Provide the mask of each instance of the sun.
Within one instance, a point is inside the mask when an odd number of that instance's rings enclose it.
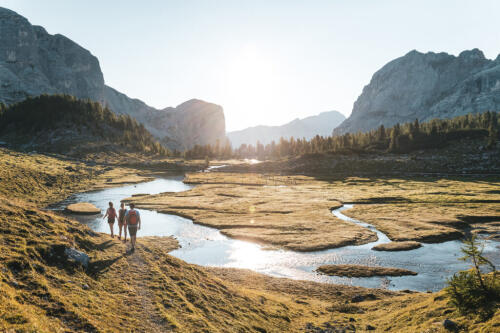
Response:
[[[229,57],[224,74],[223,89],[226,109],[230,110],[233,123],[245,125],[246,122],[252,121],[252,118],[259,119],[265,118],[265,115],[279,107],[279,96],[280,86],[275,64],[272,62],[271,57],[260,49],[254,44],[246,44]]]

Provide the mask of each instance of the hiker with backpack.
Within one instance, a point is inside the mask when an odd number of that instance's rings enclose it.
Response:
[[[103,220],[107,217],[109,226],[110,227],[111,237],[114,238],[114,223],[116,218],[117,220],[117,214],[112,202],[109,202],[109,206],[107,210],[106,209],[106,214],[104,215]]]
[[[118,218],[119,234],[118,239],[121,240],[122,230],[123,228],[124,234],[124,241],[122,242],[126,243],[127,237],[127,228],[126,224],[125,217],[127,210],[126,208],[125,210],[125,205],[122,201],[118,214]]]
[[[141,220],[139,212],[135,209],[135,205],[132,203],[129,204],[130,209],[126,212],[125,218],[129,233],[132,245],[131,252],[135,252],[136,237],[137,231],[140,230],[141,226]]]

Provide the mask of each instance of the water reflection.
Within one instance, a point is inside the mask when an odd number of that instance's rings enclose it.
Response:
[[[378,234],[379,240],[373,243],[357,246],[348,246],[337,249],[305,253],[281,250],[267,250],[257,244],[227,238],[216,229],[194,224],[188,219],[172,215],[162,214],[152,211],[140,210],[143,221],[139,236],[147,236],[151,235],[164,236],[172,235],[179,240],[181,247],[170,254],[190,263],[209,266],[244,268],[279,277],[371,287],[386,287],[390,289],[439,290],[444,286],[445,279],[457,271],[469,268],[466,263],[459,261],[461,242],[457,241],[435,244],[424,244],[421,248],[410,251],[395,252],[371,251],[373,245],[390,241],[387,237],[372,226],[343,215],[342,211],[351,207],[347,205],[343,208],[331,212],[338,217],[368,227]],[[182,183],[183,176],[158,179],[150,182],[92,192],[76,194],[54,208],[64,208],[68,203],[84,201],[90,202],[104,210],[109,200],[116,204],[122,199],[138,193],[154,194],[164,192],[176,192],[188,190],[192,187]],[[405,268],[418,272],[418,276],[357,278],[331,277],[319,274],[314,271],[317,267],[324,264],[354,264]],[[86,223],[95,231],[110,232],[107,224],[101,216],[93,217],[77,217],[81,222]],[[484,253],[496,265],[500,265],[500,257],[496,248],[496,242],[487,241]]]

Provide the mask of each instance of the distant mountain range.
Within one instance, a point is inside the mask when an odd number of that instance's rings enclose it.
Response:
[[[222,107],[198,100],[191,100],[176,107],[159,110],[149,106],[140,100],[131,98],[105,84],[103,75],[97,58],[88,51],[71,40],[60,34],[49,35],[43,27],[31,25],[27,19],[8,9],[0,7],[0,102],[10,104],[24,100],[27,96],[37,96],[41,94],[66,94],[99,102],[118,114],[128,114],[140,122],[158,139],[172,149],[190,148],[195,144],[215,143],[217,139],[225,140],[225,121]]]
[[[339,111],[328,111],[315,116],[311,116],[303,119],[296,119],[286,124],[279,126],[256,126],[237,131],[230,132],[226,133],[233,147],[238,147],[242,144],[250,144],[255,145],[258,141],[263,144],[267,144],[273,141],[278,142],[281,137],[288,139],[291,137],[298,138],[304,138],[309,139],[317,135],[324,136],[330,136],[333,129],[341,123],[345,118]]]
[[[365,131],[376,128],[382,125],[389,127],[397,123],[403,123],[417,119],[424,121],[436,118],[449,118],[470,113],[481,113],[487,111],[500,111],[500,55],[494,60],[486,59],[483,53],[477,49],[463,51],[458,57],[444,53],[421,53],[413,50],[404,56],[391,61],[374,74],[369,84],[365,86],[361,94],[354,104],[352,114],[333,133],[342,134],[349,132]]]

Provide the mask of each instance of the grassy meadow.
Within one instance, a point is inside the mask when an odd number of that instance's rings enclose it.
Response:
[[[354,208],[343,212],[344,214],[374,225],[394,241],[438,242],[463,237],[467,231],[497,235],[500,230],[500,179],[492,177],[468,176],[453,178],[424,177],[416,178],[351,177],[326,179],[307,176],[288,176],[215,172],[211,173],[189,173],[185,182],[199,185],[190,191],[178,193],[167,193],[130,199],[141,207],[188,217],[197,223],[217,228],[226,235],[299,251],[309,251],[370,242],[376,240],[377,235],[367,229],[338,219],[330,213],[331,209],[339,207],[344,203],[355,203]]]
[[[125,245],[107,235],[94,232],[84,225],[43,208],[76,192],[148,180],[152,170],[142,171],[131,168],[94,165],[36,154],[28,154],[0,149],[0,332],[303,332],[334,331],[358,332],[373,328],[377,332],[445,332],[441,323],[446,317],[456,321],[466,332],[492,332],[500,328],[500,311],[485,322],[461,315],[451,306],[443,292],[435,293],[402,292],[274,278],[246,270],[223,268],[207,268],[189,264],[167,253],[178,247],[177,241],[169,237],[141,237],[136,253],[127,253]],[[448,214],[443,222],[408,221],[403,228],[413,228],[417,222],[436,226],[436,235],[459,231],[449,220],[466,220],[478,228],[484,225],[495,230],[495,223],[477,217],[479,211],[490,219],[497,213],[494,203],[484,201],[497,199],[498,181],[491,179],[473,180],[432,180],[423,191],[419,180],[353,178],[340,180],[324,180],[303,176],[278,176],[271,180],[268,176],[224,173],[193,173],[186,180],[200,185],[187,192],[134,198],[141,206],[181,215],[192,216],[196,222],[217,227],[230,236],[245,238],[272,246],[308,250],[374,241],[375,233],[336,219],[329,211],[345,202],[360,202],[350,213],[356,214],[357,207],[395,207],[410,212],[417,203],[445,207],[433,214]],[[65,260],[62,250],[72,247],[89,255],[90,263],[87,269]],[[402,235],[395,217],[386,224],[394,229],[394,235]],[[450,194],[459,189],[468,196]],[[414,237],[426,234],[417,228]]]

